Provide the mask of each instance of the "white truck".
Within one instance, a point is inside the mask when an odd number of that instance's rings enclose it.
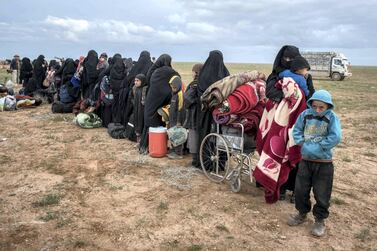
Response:
[[[343,80],[347,77],[353,76],[350,70],[350,64],[348,60],[344,54],[335,52],[304,52],[300,54],[309,62],[311,68],[310,72],[313,77],[329,77],[335,81],[339,81]]]

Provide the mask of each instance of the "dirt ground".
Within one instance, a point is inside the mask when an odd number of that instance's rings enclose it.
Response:
[[[179,161],[141,156],[136,151],[135,144],[126,140],[111,139],[104,128],[84,130],[72,125],[73,115],[63,115],[51,114],[49,104],[33,109],[0,113],[0,250],[224,250],[377,250],[377,157],[376,145],[377,113],[374,106],[367,109],[360,106],[357,110],[348,110],[349,106],[362,100],[376,97],[376,91],[365,91],[356,92],[351,101],[340,94],[348,95],[348,89],[338,93],[338,100],[342,108],[338,110],[343,125],[343,142],[335,151],[335,175],[330,218],[326,222],[328,231],[326,236],[319,239],[311,236],[310,231],[313,221],[312,217],[300,227],[287,227],[286,222],[288,215],[294,212],[294,205],[285,200],[272,205],[265,204],[263,191],[244,178],[241,192],[237,194],[231,192],[228,183],[219,184],[211,183],[200,171],[187,167],[190,162],[189,157]]]

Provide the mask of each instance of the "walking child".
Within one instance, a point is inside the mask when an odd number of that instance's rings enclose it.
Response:
[[[315,236],[320,237],[325,234],[325,226],[324,221],[329,215],[329,208],[332,189],[334,169],[332,158],[332,150],[341,140],[341,125],[337,116],[333,110],[334,106],[332,100],[331,94],[325,90],[319,90],[314,93],[312,97],[308,100],[308,109],[302,112],[296,122],[293,131],[293,135],[295,143],[301,146],[302,161],[300,162],[296,179],[295,192],[295,206],[298,211],[296,215],[289,216],[288,225],[292,226],[296,226],[304,222],[309,212],[311,211],[310,192],[312,188],[316,203],[313,208],[313,213],[315,220],[311,233]]]

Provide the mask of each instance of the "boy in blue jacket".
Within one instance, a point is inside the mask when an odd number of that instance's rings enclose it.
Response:
[[[325,90],[319,90],[314,93],[312,97],[308,100],[308,109],[301,113],[296,122],[293,131],[293,135],[295,143],[301,146],[302,161],[300,162],[296,179],[295,192],[295,206],[298,211],[296,215],[289,216],[288,225],[293,226],[299,225],[305,221],[307,213],[311,211],[310,192],[312,187],[316,203],[313,208],[313,214],[315,218],[315,222],[311,232],[315,236],[319,237],[325,235],[325,226],[324,221],[329,215],[330,198],[332,190],[334,167],[332,161],[332,150],[341,140],[341,127],[340,122],[333,110],[334,105],[332,101],[331,94]]]

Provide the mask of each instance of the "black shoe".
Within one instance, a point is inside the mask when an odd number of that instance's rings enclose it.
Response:
[[[326,230],[325,223],[324,225],[324,220],[315,219],[315,223],[314,224],[311,232],[312,234],[313,235],[317,237],[321,237],[325,234]]]
[[[289,226],[297,226],[301,224],[305,221],[306,217],[306,214],[296,213],[298,214],[292,215],[290,216],[287,223],[288,223]]]

